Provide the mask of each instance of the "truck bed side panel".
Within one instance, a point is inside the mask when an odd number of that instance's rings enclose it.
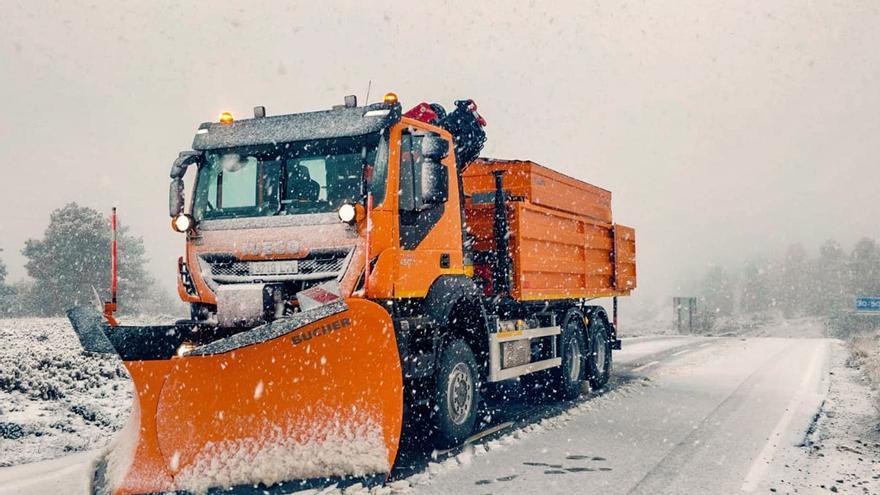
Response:
[[[492,203],[494,187],[493,170],[505,169],[504,188],[508,196],[508,220],[510,232],[510,251],[513,262],[513,281],[512,296],[519,300],[542,300],[605,297],[629,294],[636,286],[635,251],[635,233],[633,229],[611,223],[610,193],[527,162],[484,162],[469,166],[464,181],[466,194],[470,196],[466,209],[468,229],[474,240],[473,249],[477,252],[492,252],[495,248],[493,229],[494,207]],[[574,210],[576,204],[595,207],[586,209],[580,214],[564,210]],[[606,198],[609,202],[607,213],[603,213],[603,203]],[[540,187],[534,185],[538,179],[545,181]],[[549,186],[548,182],[555,182],[559,186]],[[527,165],[528,175],[521,170]],[[573,181],[577,187],[565,184]]]
[[[526,200],[533,204],[589,218],[611,224],[611,192],[588,183],[583,182],[529,161],[518,161],[478,159],[465,169],[463,177],[466,192],[476,197],[478,201],[494,195],[494,179],[492,172],[498,170],[505,170],[504,183],[505,190],[511,197]]]
[[[598,297],[628,294],[635,286],[634,259],[634,235],[627,241],[621,240],[618,244],[632,253],[619,264],[620,282],[616,282],[615,259],[615,226],[568,214],[524,202],[516,202],[511,205],[511,247],[514,263],[514,298],[521,300],[561,299]]]

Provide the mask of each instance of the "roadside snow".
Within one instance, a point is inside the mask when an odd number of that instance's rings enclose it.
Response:
[[[132,398],[132,390],[129,377],[121,362],[114,356],[84,353],[67,320],[63,318],[21,318],[17,319],[0,319],[0,340],[6,344],[0,350],[0,466],[8,466],[58,457],[74,452],[94,449],[105,445],[127,419]]]
[[[0,468],[0,495],[91,495],[91,482],[94,475],[95,465],[101,453],[97,451],[87,451],[62,457],[57,459],[32,463],[20,466]]]
[[[874,394],[857,369],[851,366],[848,359],[849,353],[843,343],[838,341],[832,344],[830,383],[827,399],[819,411],[800,449],[789,449],[790,455],[785,464],[785,469],[771,474],[769,488],[776,493],[857,493],[873,494],[880,493],[880,428],[877,411],[872,402]]]

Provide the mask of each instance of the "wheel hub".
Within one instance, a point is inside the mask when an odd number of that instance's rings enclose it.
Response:
[[[465,422],[471,411],[473,404],[473,378],[469,368],[465,363],[459,363],[451,371],[449,377],[447,391],[447,400],[449,416],[453,423],[459,425]]]

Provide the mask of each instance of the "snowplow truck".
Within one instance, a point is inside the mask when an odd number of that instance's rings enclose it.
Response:
[[[393,468],[403,434],[405,409],[423,407],[437,446],[455,447],[474,433],[482,394],[495,384],[514,379],[546,396],[566,401],[577,397],[585,383],[602,388],[612,371],[612,350],[620,347],[616,329],[617,297],[630,294],[636,286],[634,229],[612,223],[610,192],[530,162],[478,158],[485,141],[484,121],[471,100],[458,101],[453,112],[425,102],[406,112],[391,92],[381,102],[359,107],[354,96],[330,110],[271,116],[258,106],[252,118],[237,120],[225,112],[218,121],[199,125],[191,149],[180,153],[172,166],[169,209],[174,229],[186,235],[186,255],[178,260],[178,294],[191,308],[191,318],[172,325],[125,326],[91,308],[75,307],[68,314],[85,350],[118,354],[131,375],[136,393],[130,419],[96,467],[95,490],[100,493],[208,492],[213,487],[268,488],[299,479],[384,476]],[[612,315],[593,301],[613,297]],[[187,195],[184,177],[195,179]]]

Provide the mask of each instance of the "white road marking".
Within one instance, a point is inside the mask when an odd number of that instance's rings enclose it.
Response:
[[[672,356],[676,356],[684,354],[691,352],[691,350],[687,349],[672,354]]]
[[[700,344],[698,347],[702,348],[711,345],[711,343],[710,342],[706,342],[708,343]]]
[[[659,363],[659,361],[652,361],[648,363],[632,369],[633,372],[638,372],[643,370],[649,367]]]
[[[759,456],[755,459],[745,477],[741,490],[745,492],[753,492],[758,486],[759,482],[763,479],[779,445],[782,436],[788,427],[795,411],[799,409],[821,360],[820,358],[826,346],[822,345],[816,347],[809,365],[797,390],[777,425],[771,433]]]

